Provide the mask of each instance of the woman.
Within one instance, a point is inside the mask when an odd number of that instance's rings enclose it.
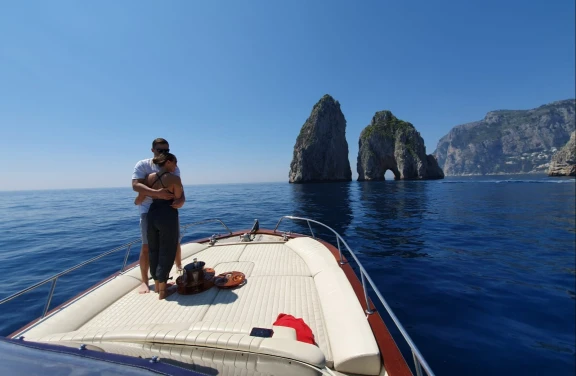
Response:
[[[179,238],[179,230],[178,209],[171,207],[173,200],[154,199],[149,209],[147,218],[148,224],[147,235],[149,248],[150,272],[155,282],[155,290],[159,295],[159,299],[164,299],[167,295],[166,284],[170,271],[175,259]],[[148,175],[146,179],[146,185],[155,189],[164,188],[174,194],[174,199],[180,198],[183,193],[183,189],[180,177],[173,174],[177,165],[177,158],[172,153],[163,153],[153,158],[153,163],[159,167],[159,171]]]

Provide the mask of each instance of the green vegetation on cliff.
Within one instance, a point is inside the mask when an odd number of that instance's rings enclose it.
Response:
[[[361,138],[364,139],[370,137],[373,132],[376,132],[383,137],[395,137],[398,132],[402,132],[408,130],[415,130],[414,126],[410,123],[396,118],[390,111],[386,110],[377,112],[374,116],[374,123],[366,127],[361,134]]]
[[[369,138],[374,134],[381,137],[391,139],[403,139],[406,147],[412,156],[416,157],[414,134],[417,132],[414,126],[410,123],[397,118],[388,110],[376,112],[373,119],[373,123],[366,127],[361,133],[360,139],[364,141]]]

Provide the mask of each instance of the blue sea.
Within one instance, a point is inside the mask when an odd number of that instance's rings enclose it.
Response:
[[[575,179],[533,175],[451,178],[435,181],[397,181],[296,185],[286,183],[185,186],[187,202],[180,212],[181,224],[219,217],[233,230],[249,229],[257,217],[262,228],[274,228],[281,215],[303,216],[325,223],[341,233],[369,272],[390,305],[437,375],[573,375],[575,368],[576,275],[575,256]],[[132,203],[135,193],[129,188],[0,192],[0,266],[3,278],[2,298],[89,258],[138,238],[138,210]],[[121,268],[125,253],[118,252],[59,279],[51,308]],[[46,285],[0,307],[0,335],[7,335],[42,313],[50,286]],[[208,224],[188,230],[183,241],[225,232],[217,224]],[[308,228],[300,225],[282,226],[282,229],[308,233]],[[336,240],[314,226],[315,233],[331,242]],[[137,261],[139,245],[131,251],[129,262]],[[399,336],[396,341],[407,351]]]

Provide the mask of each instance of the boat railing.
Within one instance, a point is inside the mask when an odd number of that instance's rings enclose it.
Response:
[[[356,255],[339,233],[328,226],[320,222],[306,218],[291,216],[282,216],[274,229],[276,233],[283,220],[287,219],[295,221],[305,221],[307,224],[313,238],[316,238],[313,230],[311,224],[312,223],[322,226],[330,231],[335,235],[339,254],[339,263],[342,265],[346,263],[343,258],[341,245],[343,245],[355,261],[360,271],[362,286],[366,303],[366,313],[371,314],[375,313],[370,308],[368,291],[366,283],[368,282],[374,293],[378,298],[384,307],[411,350],[414,362],[415,369],[417,376],[423,376],[423,370],[430,376],[435,376],[430,367],[407,332],[398,319],[391,308],[382,295]]]
[[[35,284],[13,294],[1,300],[0,301],[0,305],[8,302],[28,292],[36,289],[48,283],[51,283],[50,288],[41,318],[45,317],[49,310],[50,304],[52,300],[57,282],[59,278],[72,272],[82,267],[97,261],[108,255],[119,252],[120,251],[126,249],[122,267],[119,272],[123,272],[125,268],[132,246],[137,243],[141,243],[140,238],[105,252],[88,260],[83,262],[43,280]]]
[[[218,222],[227,230],[230,235],[233,234],[233,233],[223,221],[219,219],[215,218],[211,219],[208,219],[192,223],[186,225],[180,226],[181,231],[180,234],[180,240],[182,239],[185,234],[186,230],[190,227],[199,225],[212,222]]]
[[[125,270],[132,246],[141,243],[141,239],[137,239],[108,251],[101,254],[54,275],[0,300],[0,305],[4,304],[26,293],[36,289],[51,282],[50,288],[42,314],[40,318],[44,318],[49,311],[50,306],[55,290],[56,284],[59,278],[68,274],[82,267],[97,261],[109,255],[125,249],[125,253],[122,266],[118,273],[122,274]],[[209,219],[181,226],[181,239],[189,227],[212,222],[218,222],[232,235],[232,231],[219,219]]]

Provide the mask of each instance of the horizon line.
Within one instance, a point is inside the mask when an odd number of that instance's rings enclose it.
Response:
[[[266,181],[254,182],[244,182],[198,183],[191,183],[183,184],[184,187],[191,186],[225,185],[243,185],[266,184],[277,184],[282,183],[298,185],[313,184],[346,183],[360,182],[356,179],[353,179],[348,182],[327,182],[305,183],[291,183],[287,180]],[[109,189],[131,189],[131,186],[111,186],[107,187],[74,187],[52,188],[36,188],[12,190],[14,189],[6,190],[0,188],[0,193],[23,192],[59,191],[74,190],[86,190]],[[443,180],[453,178],[463,178],[486,177],[509,176],[529,175],[533,176],[538,175],[544,175],[549,176],[544,172],[529,172],[527,173],[493,174],[477,175],[446,175]],[[412,181],[427,181],[430,179],[416,180],[405,180],[385,179],[377,182],[384,182],[397,181],[401,182]],[[569,176],[567,177],[558,177],[561,178],[574,178]]]
[[[13,190],[13,189],[8,190],[0,189],[0,193],[5,192],[22,192],[45,191],[73,190],[83,190],[106,189],[121,189],[119,188],[131,189],[131,186],[109,186],[107,187],[73,187],[51,188],[34,188]],[[183,184],[184,187],[189,186],[214,185],[223,185],[246,184],[260,184],[281,183],[285,182],[289,184],[289,181],[263,181],[261,182],[237,182],[215,183],[189,183]]]

